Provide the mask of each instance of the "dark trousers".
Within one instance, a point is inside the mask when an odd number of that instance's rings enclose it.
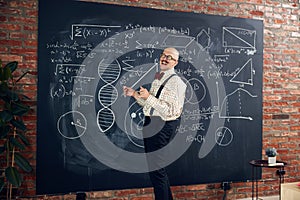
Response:
[[[161,147],[162,148],[167,145],[174,136],[176,129],[179,124],[180,120],[167,121],[167,122],[163,121],[160,117],[146,117],[143,130],[144,138],[145,151],[147,154],[147,161],[150,172],[149,173],[150,179],[152,184],[154,188],[155,200],[171,200],[173,199],[169,181],[166,170],[163,166],[164,166],[164,158],[169,155],[167,151],[161,151]],[[160,150],[159,152],[155,150]]]

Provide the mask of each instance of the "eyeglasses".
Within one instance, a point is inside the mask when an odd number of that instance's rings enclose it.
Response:
[[[159,56],[162,58],[167,58],[165,59],[169,61],[170,60],[178,61],[171,56],[172,55],[167,55],[163,53]]]

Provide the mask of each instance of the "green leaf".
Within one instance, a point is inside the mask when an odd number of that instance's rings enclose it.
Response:
[[[5,110],[1,111],[0,112],[0,117],[3,122],[7,122],[11,120],[12,120],[13,116],[9,111]]]
[[[15,101],[15,102],[19,100],[19,98],[18,94],[10,90],[9,88],[5,88],[5,86],[1,87],[3,86],[0,87],[1,94],[0,96],[5,102],[10,103],[10,101]]]
[[[10,131],[10,128],[12,128],[8,125],[4,125],[6,126],[1,126],[0,129],[1,133],[0,131],[0,139],[2,139],[6,137]]]
[[[30,109],[29,106],[27,106],[21,103],[12,103],[11,107],[12,111],[13,114],[16,115],[21,116],[27,113],[29,110]]]
[[[0,96],[6,96],[7,92],[8,89],[9,91],[9,88],[6,82],[1,82],[0,85]]]
[[[18,153],[15,153],[15,161],[18,166],[23,170],[27,172],[31,172],[32,170],[32,168],[30,164],[23,156]]]
[[[17,133],[19,137],[25,145],[29,145],[30,144],[28,140],[25,135],[18,131],[17,132]]]
[[[17,147],[21,150],[25,150],[25,146],[15,138],[14,137],[10,137],[9,141],[11,145]]]
[[[14,103],[11,105],[12,113],[15,115],[21,116],[27,113],[30,109],[30,107],[22,103]]]
[[[2,81],[8,81],[8,79],[12,78],[12,73],[10,68],[6,67],[5,67],[1,69],[1,78],[0,76],[1,80]]]
[[[18,64],[18,62],[17,61],[13,61],[11,62],[10,62],[7,64],[6,65],[4,68],[9,68],[12,74],[17,68]]]
[[[3,189],[5,185],[4,177],[1,177],[0,180],[0,194]]]
[[[10,90],[7,90],[6,92],[6,96],[10,99],[8,100],[14,101],[18,101],[19,99],[19,97],[17,93]]]
[[[23,122],[23,121],[13,119],[12,121],[11,119],[11,124],[18,129],[24,131],[26,131],[26,126]]]
[[[21,185],[21,177],[18,171],[15,167],[10,166],[8,167],[7,167],[5,171],[5,175],[7,179],[13,186],[18,187]]]

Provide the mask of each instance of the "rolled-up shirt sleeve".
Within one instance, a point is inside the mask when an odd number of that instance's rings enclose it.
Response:
[[[137,98],[137,100],[136,100],[139,105],[143,107],[145,106],[145,100],[141,98]]]

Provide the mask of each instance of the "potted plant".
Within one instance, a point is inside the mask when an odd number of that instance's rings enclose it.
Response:
[[[277,152],[276,148],[272,147],[274,148],[267,148],[265,151],[265,153],[268,157],[268,163],[271,164],[277,163],[276,162],[276,158]]]
[[[26,149],[29,144],[25,134],[27,128],[23,121],[23,116],[31,109],[24,102],[25,99],[29,99],[26,96],[21,94],[18,90],[18,83],[28,72],[23,73],[22,75],[15,80],[16,76],[13,75],[18,66],[18,62],[10,62],[3,67],[0,59],[0,156],[2,160],[0,167],[0,194],[6,187],[6,199],[12,199],[12,189],[20,186],[22,182],[21,170],[28,172],[32,171],[32,168],[27,159],[22,156],[21,151]]]

